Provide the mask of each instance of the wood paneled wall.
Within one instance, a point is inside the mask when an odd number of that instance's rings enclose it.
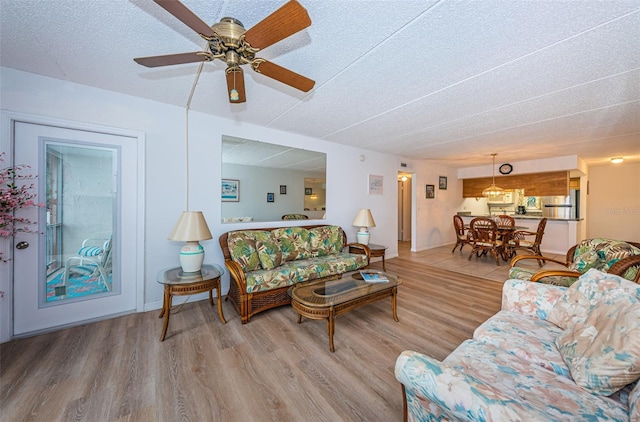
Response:
[[[569,171],[560,171],[558,172],[537,173],[531,174],[503,176],[497,176],[495,181],[496,185],[504,189],[524,189],[527,196],[544,196],[565,195],[569,194]],[[463,197],[482,197],[482,191],[492,184],[492,177],[463,179]]]

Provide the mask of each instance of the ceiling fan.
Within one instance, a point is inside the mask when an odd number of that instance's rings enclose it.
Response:
[[[311,90],[316,82],[292,71],[261,58],[256,57],[257,52],[290,36],[311,25],[311,21],[306,9],[295,0],[291,0],[247,31],[239,20],[229,17],[224,17],[219,22],[209,26],[178,0],[153,0],[158,4],[197,33],[208,42],[208,51],[202,51],[147,57],[135,58],[134,62],[147,67],[156,67],[189,63],[211,61],[219,59],[227,63],[226,78],[230,103],[241,103],[246,101],[243,70],[240,66],[249,64],[254,71],[293,87],[304,92]]]

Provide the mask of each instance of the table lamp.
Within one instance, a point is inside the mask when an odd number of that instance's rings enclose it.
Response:
[[[204,249],[199,243],[200,240],[206,240],[213,239],[205,219],[201,211],[184,211],[181,215],[179,219],[168,238],[169,240],[178,241],[185,241],[186,243],[180,251],[180,261],[183,272],[197,272],[201,269],[204,258]]]
[[[360,228],[356,234],[357,242],[365,245],[369,245],[370,234],[368,231],[368,227],[375,227],[376,225],[370,210],[368,209],[360,209],[357,214],[353,221],[352,225]]]

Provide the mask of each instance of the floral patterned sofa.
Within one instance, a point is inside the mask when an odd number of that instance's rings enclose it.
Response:
[[[477,328],[472,339],[465,341],[441,362],[415,351],[403,351],[396,361],[395,373],[402,386],[405,403],[405,420],[416,421],[462,420],[467,421],[640,421],[640,289],[640,285],[614,275],[591,269],[569,288],[521,280],[508,279],[503,286],[502,310]]]
[[[369,266],[370,252],[368,247],[359,243],[347,244],[346,234],[341,227],[328,225],[312,225],[306,226],[265,228],[227,232],[220,236],[219,242],[232,280],[227,298],[233,302],[243,324],[247,323],[253,315],[271,308],[288,304],[291,300],[287,292],[292,284],[304,282],[340,278],[343,273],[353,271]],[[351,245],[358,245],[363,253],[349,253],[344,250]]]

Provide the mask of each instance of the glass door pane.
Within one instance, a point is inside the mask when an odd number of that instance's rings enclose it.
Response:
[[[45,142],[46,210],[46,260],[45,264],[46,282],[42,292],[45,304],[85,300],[95,296],[109,294],[118,290],[118,283],[113,277],[114,258],[118,255],[114,253],[116,220],[117,190],[114,185],[117,178],[117,148]]]

